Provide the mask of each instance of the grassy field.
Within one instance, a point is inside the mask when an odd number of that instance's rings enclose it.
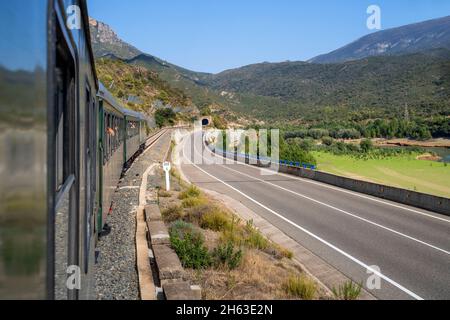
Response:
[[[442,163],[429,161],[417,160],[415,155],[406,155],[383,159],[369,160],[362,160],[354,158],[350,156],[339,156],[329,153],[316,151],[312,153],[316,158],[318,162],[318,170],[342,176],[373,182],[407,189],[450,198],[450,165],[446,166]]]

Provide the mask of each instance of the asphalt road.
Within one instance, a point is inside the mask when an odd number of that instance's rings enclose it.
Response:
[[[356,282],[366,284],[367,279],[375,272],[381,279],[381,289],[367,290],[379,299],[450,299],[450,219],[442,215],[338,188],[309,180],[281,174],[266,175],[267,171],[241,163],[225,163],[224,159],[211,153],[202,143],[201,131],[184,138],[180,156],[183,160],[182,171],[190,181],[201,187],[225,194],[239,201],[277,227],[289,236]]]

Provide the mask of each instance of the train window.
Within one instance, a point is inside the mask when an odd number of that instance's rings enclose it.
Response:
[[[114,133],[114,151],[118,150],[117,149],[118,144],[117,137],[118,139],[117,130],[117,117],[114,117],[114,129],[113,127]]]
[[[75,241],[77,211],[76,201],[77,191],[75,187],[77,167],[76,154],[76,125],[77,113],[75,93],[76,92],[75,69],[74,61],[60,28],[56,26],[54,79],[53,120],[51,124],[54,133],[51,144],[53,156],[51,160],[53,164],[52,178],[52,187],[56,192],[53,215],[54,224],[49,226],[52,230],[52,234],[57,235],[57,239],[49,243],[51,252],[54,252],[53,263],[55,277],[52,281],[53,286],[48,293],[58,299],[76,298],[76,292],[68,292],[66,284],[67,274],[67,265],[77,264],[77,241]]]
[[[111,115],[108,115],[107,133],[107,150],[108,160],[110,159],[111,153]]]
[[[63,187],[70,175],[73,175],[75,170],[73,161],[75,144],[75,127],[74,123],[75,119],[75,86],[74,71],[67,57],[66,49],[60,43],[57,49],[57,55],[55,73],[55,89],[54,104],[55,108],[54,117],[54,153],[55,187],[56,191],[60,191]]]
[[[103,119],[103,140],[103,164],[106,164],[107,160],[107,123],[107,118],[106,114],[104,114]]]
[[[55,108],[56,124],[55,155],[55,169],[56,187],[58,191],[61,188],[64,182],[64,162],[63,164],[64,156],[64,109],[65,105],[64,100],[65,93],[64,95],[63,80],[63,75],[60,69],[57,69],[56,72],[57,81],[58,85],[58,89],[56,95],[56,104]]]

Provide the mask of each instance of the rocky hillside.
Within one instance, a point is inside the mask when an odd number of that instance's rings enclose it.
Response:
[[[192,103],[191,99],[183,92],[172,87],[158,76],[158,74],[141,67],[127,64],[121,60],[108,58],[97,58],[97,70],[99,78],[102,82],[114,96],[121,100],[124,105],[133,110],[153,114],[159,108],[170,108],[179,113],[183,114],[194,115],[198,113],[197,109]]]
[[[139,50],[127,43],[121,40],[113,30],[106,24],[97,20],[90,18],[89,22],[90,26],[91,38],[93,49],[96,57],[100,57],[111,54],[122,59],[130,59],[142,53]]]
[[[144,108],[154,109],[155,104],[160,105],[159,100],[170,106],[175,106],[175,111],[179,111],[181,105],[186,107],[182,110],[196,110],[191,115],[196,116],[198,109],[202,113],[215,115],[233,121],[244,122],[246,121],[226,107],[227,98],[205,86],[204,81],[210,74],[191,71],[175,65],[151,55],[142,53],[136,48],[120,39],[108,25],[94,19],[90,19],[90,28],[94,54],[98,62],[98,67],[101,80],[106,82],[107,87],[113,82],[112,90],[129,106],[134,109],[141,109],[143,104],[137,105],[133,96],[140,95],[139,101],[144,101]],[[146,83],[146,90],[141,93],[141,87],[132,81],[137,70],[148,72],[152,79],[151,83]],[[118,82],[113,83],[117,74]],[[131,80],[129,84],[125,79]],[[132,97],[130,102],[128,96]]]
[[[310,62],[315,63],[336,63],[360,59],[372,56],[410,54],[433,49],[443,48],[450,49],[450,16],[436,19],[373,33],[330,53],[311,59]]]

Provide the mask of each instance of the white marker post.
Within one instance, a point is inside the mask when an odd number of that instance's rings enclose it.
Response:
[[[166,177],[166,191],[170,192],[170,177],[171,163],[166,161],[166,162],[163,163],[163,170],[165,171]]]

